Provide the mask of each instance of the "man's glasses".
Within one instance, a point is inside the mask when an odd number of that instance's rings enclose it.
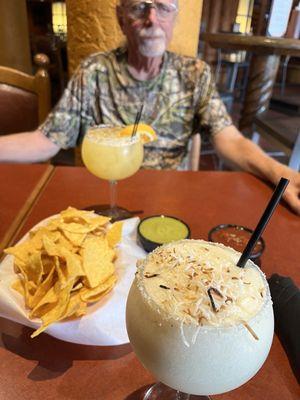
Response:
[[[137,19],[141,19],[146,18],[151,8],[155,8],[157,16],[160,20],[164,20],[169,18],[175,14],[177,10],[177,6],[172,3],[165,3],[165,2],[149,0],[150,1],[138,1],[130,3],[124,7],[128,10],[128,13],[132,18]]]

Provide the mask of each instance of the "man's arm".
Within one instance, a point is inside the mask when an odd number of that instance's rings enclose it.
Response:
[[[246,138],[232,125],[223,129],[213,136],[213,143],[219,155],[235,168],[241,169],[254,174],[261,178],[268,180],[276,185],[278,182],[281,176],[288,178],[290,182],[285,192],[284,197],[290,206],[296,213],[300,215],[300,173],[295,171],[273,159],[265,153],[255,144],[250,140]]]
[[[0,162],[38,162],[47,160],[55,155],[61,148],[55,144],[44,135],[40,129],[32,132],[27,132],[9,135],[0,136]]]

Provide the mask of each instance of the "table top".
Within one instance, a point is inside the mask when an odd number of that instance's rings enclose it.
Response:
[[[25,400],[69,399],[138,400],[145,387],[156,380],[142,366],[133,353],[129,344],[113,347],[84,346],[63,342],[44,334],[32,340],[30,336],[31,329],[0,318],[0,375],[0,398],[11,400],[18,398]],[[272,192],[272,188],[263,182],[248,174],[239,172],[201,172],[155,171],[144,170],[118,184],[118,204],[129,209],[142,211],[140,217],[160,213],[174,215],[189,223],[192,238],[206,238],[210,228],[221,223],[235,223],[254,228]],[[71,205],[80,208],[102,203],[108,203],[108,184],[89,174],[84,168],[69,167],[57,167],[29,214],[19,236],[21,236],[39,221]],[[238,399],[297,400],[300,395],[299,387],[290,367],[285,353],[277,337],[275,336],[269,357],[264,365],[254,378],[240,388],[224,395],[212,396],[213,400]],[[300,240],[300,219],[283,205],[279,205],[265,232],[266,250],[262,258],[262,268],[267,275],[275,272],[292,277],[299,286],[300,274],[297,244]]]
[[[231,33],[204,33],[200,35],[203,40],[208,42],[211,46],[219,48],[224,48],[240,50],[247,50],[255,53],[266,54],[288,55],[299,56],[300,54],[300,40],[296,39],[283,38],[279,38],[263,36],[243,35]]]
[[[49,165],[45,164],[35,165],[20,165],[0,164],[0,185],[1,189],[0,204],[0,252],[8,244],[22,220],[32,205],[36,197],[53,168]]]

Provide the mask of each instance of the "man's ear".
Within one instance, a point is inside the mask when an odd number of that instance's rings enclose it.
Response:
[[[124,33],[123,26],[124,26],[124,22],[123,20],[124,16],[123,15],[123,11],[120,5],[117,5],[116,10],[116,14],[119,25],[123,33]]]

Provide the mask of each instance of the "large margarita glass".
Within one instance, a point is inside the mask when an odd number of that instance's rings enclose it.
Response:
[[[126,320],[129,339],[137,356],[146,368],[161,382],[150,388],[144,396],[144,400],[149,399],[189,399],[191,394],[193,399],[208,399],[208,395],[223,393],[237,388],[253,377],[263,364],[269,352],[273,336],[274,322],[271,298],[266,278],[257,266],[250,260],[244,269],[235,266],[241,254],[223,245],[197,240],[185,240],[164,245],[148,255],[146,259],[138,264],[138,270],[127,300]]]
[[[110,207],[96,206],[91,207],[101,214],[110,216],[114,220],[125,218],[131,215],[129,211],[116,206],[117,181],[131,176],[139,170],[143,160],[143,144],[138,135],[126,137],[120,137],[120,134],[124,127],[120,126],[100,125],[89,129],[84,138],[82,145],[82,158],[85,165],[90,172],[98,177],[109,181],[110,185]]]

